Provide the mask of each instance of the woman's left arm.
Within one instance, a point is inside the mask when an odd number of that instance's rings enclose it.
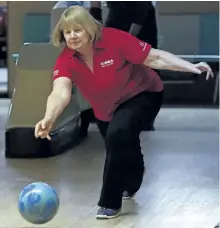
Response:
[[[189,72],[197,74],[200,74],[204,72],[207,72],[206,78],[207,80],[211,77],[213,77],[213,73],[212,70],[208,64],[204,62],[201,62],[197,64],[194,64],[184,60],[171,53],[164,51],[152,48],[151,49],[146,59],[145,59],[143,64],[151,68],[156,69],[169,70],[174,71]]]

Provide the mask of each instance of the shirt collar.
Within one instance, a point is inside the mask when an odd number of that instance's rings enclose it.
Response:
[[[102,36],[99,40],[94,43],[94,48],[99,49],[104,49],[105,47],[104,40],[103,42]]]

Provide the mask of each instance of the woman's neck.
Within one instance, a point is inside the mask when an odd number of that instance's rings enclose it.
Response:
[[[83,59],[86,58],[88,58],[92,56],[93,54],[93,44],[87,44],[89,45],[85,45],[84,47],[79,50],[78,51],[78,52]]]

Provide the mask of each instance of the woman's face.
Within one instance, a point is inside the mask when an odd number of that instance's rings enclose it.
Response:
[[[76,51],[81,49],[84,45],[88,44],[90,36],[89,35],[86,31],[86,30],[81,27],[77,27],[77,28],[66,30],[63,31],[63,33],[67,46],[72,49],[76,50]]]

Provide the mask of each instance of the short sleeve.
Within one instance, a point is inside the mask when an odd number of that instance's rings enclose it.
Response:
[[[70,78],[72,81],[72,71],[70,67],[70,65],[68,59],[69,58],[64,58],[63,54],[59,55],[56,61],[53,71],[53,80],[56,80],[57,78],[64,77]]]
[[[142,64],[149,54],[149,53],[151,49],[151,45],[145,42],[126,32],[122,31],[117,31],[116,37],[118,37],[118,40],[119,48],[121,51],[122,57],[129,62],[133,63],[134,64]]]

